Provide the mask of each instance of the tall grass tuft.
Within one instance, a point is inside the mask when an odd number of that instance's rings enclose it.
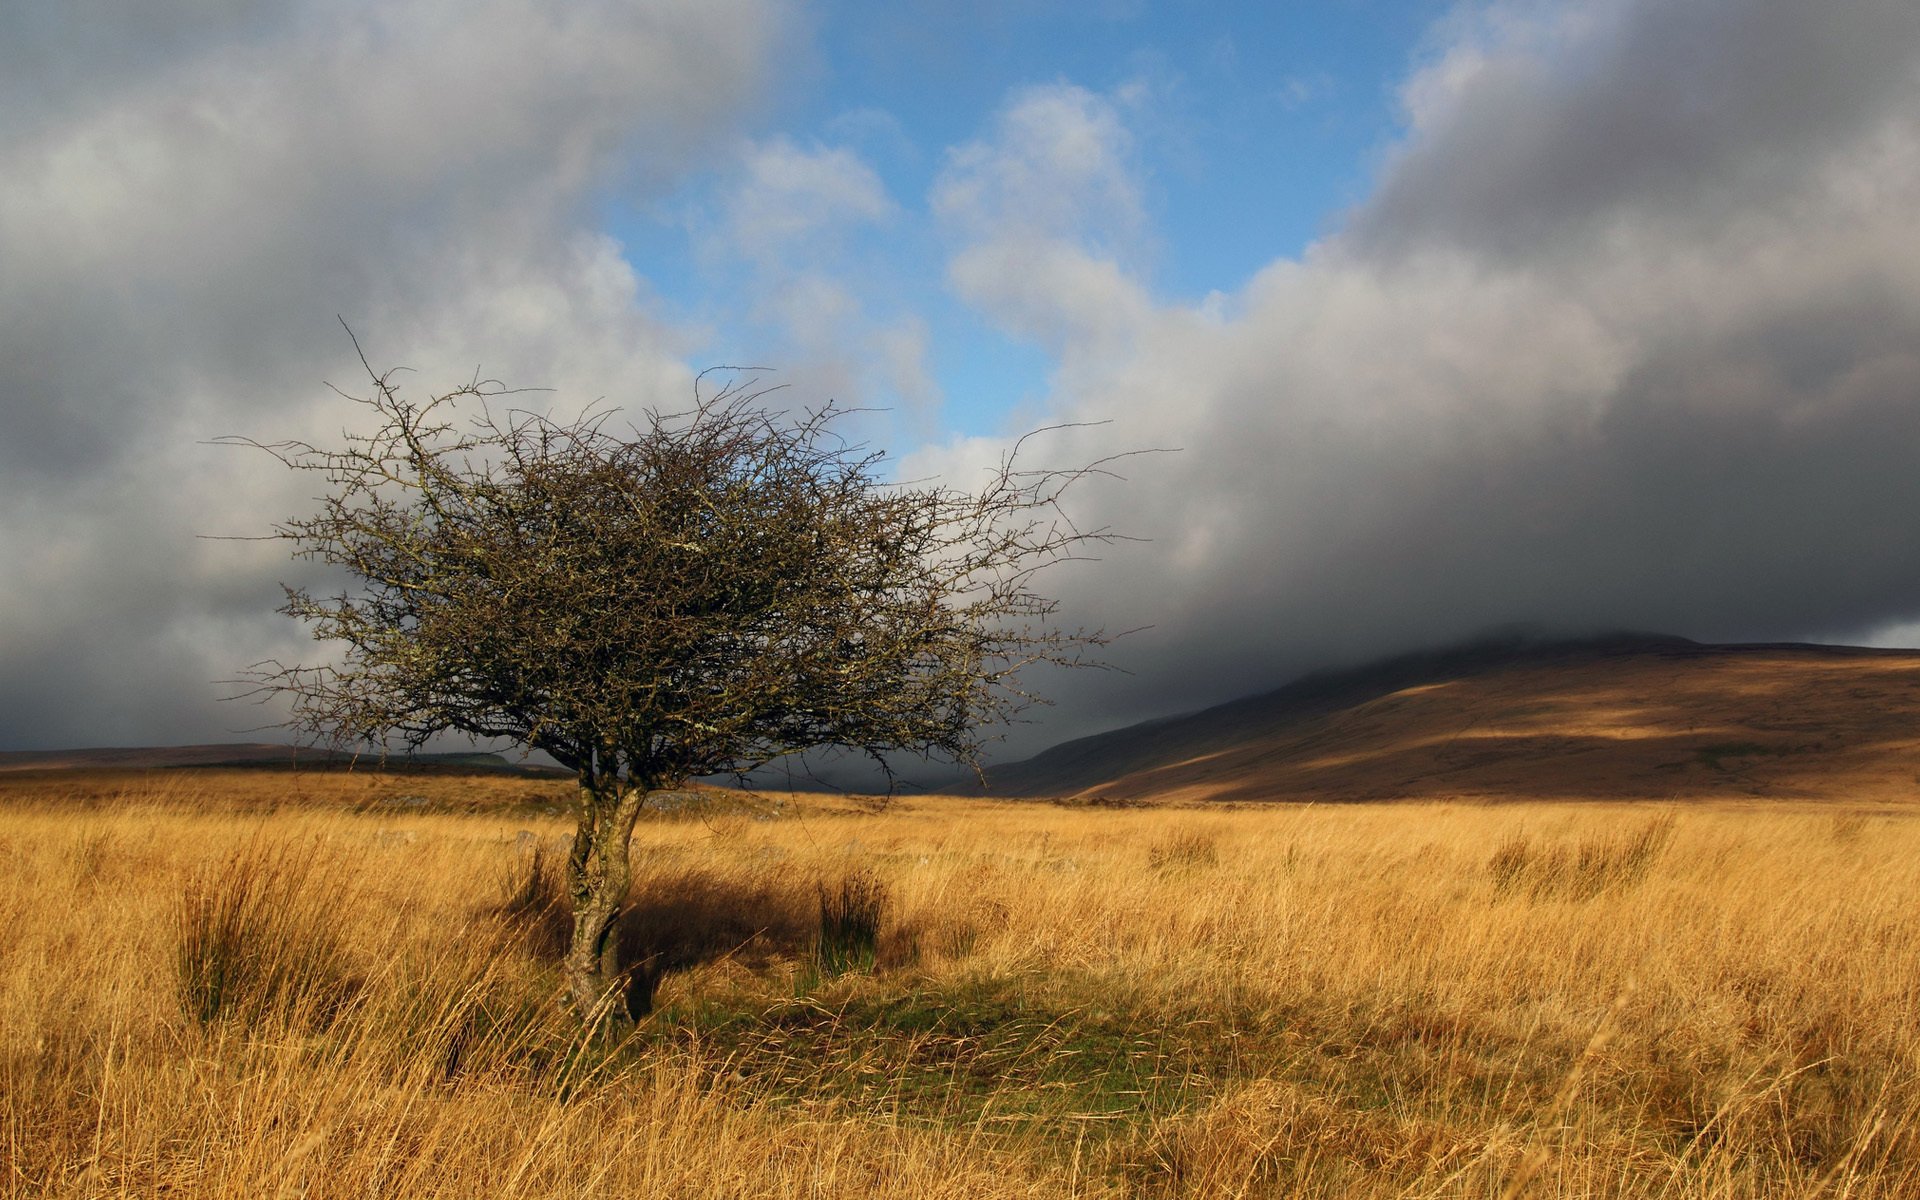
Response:
[[[486,911],[512,931],[525,954],[538,959],[557,960],[564,951],[570,934],[570,907],[561,865],[547,847],[536,843],[528,849],[517,851],[496,879],[496,900]]]
[[[819,933],[815,951],[815,963],[822,977],[833,977],[852,972],[871,972],[878,957],[879,937],[889,898],[886,886],[867,870],[857,870],[843,878],[837,886],[830,889],[824,883],[819,886]]]
[[[1609,890],[1629,888],[1643,881],[1674,838],[1675,820],[1671,814],[1660,814],[1624,836],[1585,838],[1576,845],[1537,846],[1525,833],[1516,833],[1500,842],[1485,866],[1497,894],[1505,895],[1523,892],[1533,899],[1591,899]]]
[[[500,915],[515,918],[538,919],[554,909],[563,907],[566,899],[560,870],[545,846],[536,842],[526,852],[517,854],[502,874],[499,885],[500,897],[497,909]]]
[[[176,910],[175,988],[183,1014],[204,1027],[232,1016],[252,1026],[274,1015],[299,1015],[321,1026],[331,1022],[356,989],[328,895],[315,878],[316,861],[312,849],[265,845],[257,841],[220,862],[204,864],[188,877]]]
[[[1216,838],[1212,833],[1194,829],[1180,829],[1151,844],[1148,849],[1148,862],[1151,869],[1160,872],[1176,872],[1218,866],[1219,858]]]

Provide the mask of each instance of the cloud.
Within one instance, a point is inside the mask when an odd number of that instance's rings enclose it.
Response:
[[[870,408],[847,427],[864,438],[877,428],[887,445],[898,441],[887,427],[911,428],[936,411],[942,396],[928,362],[928,336],[925,322],[911,311],[890,316],[874,315],[854,288],[858,280],[844,280],[826,271],[802,271],[785,274],[764,273],[759,277],[765,294],[754,306],[755,315],[778,330],[767,339],[782,364],[777,376],[789,395],[810,404],[831,399],[848,408]]]
[[[1137,237],[1145,220],[1131,162],[1132,139],[1114,102],[1070,83],[1018,90],[999,114],[989,137],[954,148],[932,191],[931,206],[938,217],[966,237],[1002,239],[1070,238],[1115,253]]]
[[[823,237],[860,225],[885,221],[895,212],[895,204],[874,169],[847,147],[802,147],[783,137],[750,146],[742,158],[743,179],[729,198],[725,231],[730,252],[756,257],[786,256],[801,251],[819,254]]]
[[[743,142],[706,204],[695,207],[692,226],[709,287],[728,297],[735,326],[730,333],[752,340],[754,361],[777,363],[785,395],[812,404],[831,398],[844,406],[869,410],[851,422],[888,445],[902,428],[921,433],[941,400],[929,365],[925,322],[898,299],[897,267],[875,246],[881,235],[894,236],[904,214],[874,166],[853,147],[781,137]],[[878,133],[899,137],[898,123],[884,113],[860,109],[828,123],[849,136]]]
[[[216,737],[260,715],[215,705],[212,684],[257,656],[312,653],[272,607],[289,568],[277,545],[195,541],[194,533],[250,532],[307,506],[310,489],[259,458],[197,444],[220,433],[333,438],[351,413],[320,381],[352,384],[359,367],[333,316],[352,320],[375,363],[413,365],[422,389],[485,373],[630,406],[684,396],[697,332],[668,319],[595,215],[608,195],[668,196],[691,178],[723,180],[713,220],[758,322],[799,395],[936,405],[928,326],[866,237],[945,238],[947,286],[988,321],[1052,355],[1048,419],[1113,421],[1058,433],[1035,449],[1058,464],[1138,445],[1183,448],[1125,463],[1129,482],[1089,481],[1077,516],[1151,539],[1054,575],[1070,617],[1115,628],[1152,624],[1113,653],[1132,673],[1055,680],[1062,707],[1041,738],[1244,694],[1310,668],[1461,637],[1503,622],[1658,629],[1711,639],[1896,636],[1920,616],[1920,11],[1905,0],[1811,6],[1788,0],[1517,2],[1467,6],[1444,24],[1402,91],[1407,129],[1338,233],[1197,304],[1157,296],[1139,125],[1154,99],[1056,83],[1024,88],[940,166],[924,215],[902,206],[854,146],[741,134],[794,23],[780,0],[590,0],[559,7],[514,0],[155,0],[128,14],[102,0],[29,0],[0,14],[0,618],[0,747]],[[979,439],[929,449],[901,469],[964,481],[995,446]]]
[[[1144,257],[1146,217],[1135,178],[1133,142],[1117,102],[1073,84],[1027,88],[1015,93],[996,118],[990,136],[954,148],[931,191],[930,207],[957,244],[947,273],[956,293],[1008,332],[1062,353],[1128,339],[1151,308],[1144,288],[1134,276]]]
[[[1819,194],[1873,139],[1909,133],[1920,9],[1899,0],[1860,0],[1841,11],[1784,0],[1721,0],[1666,6],[1613,0],[1599,5],[1495,5],[1461,14],[1457,39],[1402,89],[1412,134],[1395,154],[1381,186],[1352,222],[1351,241],[1382,249],[1439,243],[1486,255],[1523,256],[1610,236],[1710,234],[1726,214],[1820,202]]]
[[[413,365],[422,390],[485,373],[587,401],[618,385],[628,406],[685,395],[688,336],[654,313],[646,286],[591,219],[598,195],[671,187],[753,107],[786,16],[772,0],[674,0],[638,5],[599,0],[559,7],[504,0],[450,6],[428,0],[155,3],[131,18],[85,1],[10,5],[0,17],[0,263],[0,556],[0,745],[26,746],[188,737],[249,725],[260,714],[216,706],[213,681],[270,652],[312,653],[271,609],[287,565],[277,548],[194,541],[195,533],[252,532],[305,506],[308,490],[259,459],[196,444],[219,434],[335,437],[351,413],[321,382],[353,383],[358,366],[333,316],[352,321],[377,365]]]
[[[1272,687],[1298,671],[1458,638],[1510,621],[1569,629],[1645,628],[1717,640],[1859,635],[1920,615],[1920,35],[1920,10],[1894,1],[1818,8],[1771,0],[1715,0],[1695,6],[1619,0],[1599,5],[1504,6],[1465,11],[1405,89],[1410,124],[1368,200],[1300,259],[1273,262],[1237,293],[1194,305],[1159,302],[1105,233],[1129,187],[1119,107],[1072,88],[1014,98],[1009,118],[957,157],[934,201],[962,233],[951,267],[957,291],[993,319],[1056,346],[1055,416],[1114,424],[1061,436],[1051,453],[1069,463],[1121,446],[1183,446],[1182,454],[1134,460],[1129,484],[1097,484],[1081,498],[1084,519],[1155,539],[1055,576],[1070,613],[1113,628],[1154,625],[1114,652],[1134,675],[1065,677],[1052,685],[1064,704],[1047,737]],[[984,449],[970,442],[923,455],[914,468],[963,474]],[[1025,227],[978,215],[1054,196]],[[1046,153],[1052,128],[1080,153]]]

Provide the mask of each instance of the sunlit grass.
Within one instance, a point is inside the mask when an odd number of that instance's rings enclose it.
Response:
[[[627,950],[657,967],[655,1010],[624,1043],[583,1037],[559,1003],[554,863],[565,788],[535,781],[184,771],[147,778],[52,777],[7,786],[0,812],[0,1196],[1446,1196],[1903,1197],[1920,1191],[1920,827],[1902,810],[1507,805],[1098,810],[935,799],[876,805],[820,799],[718,812],[696,804],[640,827]]]

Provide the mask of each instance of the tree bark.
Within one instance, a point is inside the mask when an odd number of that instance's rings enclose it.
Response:
[[[623,968],[616,925],[631,881],[630,837],[649,789],[643,785],[583,779],[579,799],[578,823],[568,863],[568,884],[574,907],[572,933],[563,967],[570,1001],[583,1020],[593,1025],[624,1011],[628,1017],[643,1015],[651,989],[637,1011],[631,991],[635,982]]]

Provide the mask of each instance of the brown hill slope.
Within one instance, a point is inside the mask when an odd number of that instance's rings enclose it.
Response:
[[[1026,761],[990,769],[987,791],[998,795],[1182,801],[1448,799],[1795,798],[1881,803],[1920,800],[1920,651],[1801,645],[1702,645],[1679,638],[1623,636],[1549,645],[1489,644],[1405,658],[1359,670],[1312,676],[1272,693],[1063,744]]]

